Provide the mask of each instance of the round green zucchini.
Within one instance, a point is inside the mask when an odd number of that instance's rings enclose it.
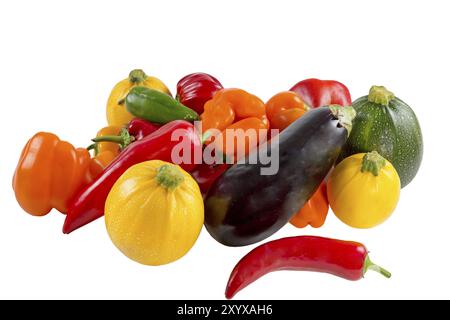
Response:
[[[376,151],[391,162],[400,176],[402,188],[412,181],[419,169],[421,163],[423,152],[423,140],[420,126],[416,116],[412,109],[404,102],[384,87],[380,86],[373,86],[370,90],[369,95],[360,98],[353,102],[353,106],[356,112],[356,116],[353,122],[353,127],[349,138],[339,160],[356,153]]]

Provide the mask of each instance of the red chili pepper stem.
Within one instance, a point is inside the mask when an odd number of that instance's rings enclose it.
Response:
[[[136,138],[129,134],[128,130],[124,128],[124,129],[121,130],[120,135],[115,136],[111,135],[98,137],[92,139],[92,140],[95,144],[101,142],[111,142],[119,144],[121,149],[127,148],[126,147],[135,140],[135,139]]]
[[[387,278],[391,278],[391,273],[387,270],[380,266],[374,263],[370,260],[369,255],[367,255],[364,262],[363,275],[369,270],[371,270],[379,273],[385,277]]]

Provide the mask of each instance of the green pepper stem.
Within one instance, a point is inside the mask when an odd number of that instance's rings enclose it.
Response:
[[[390,101],[395,98],[395,94],[388,90],[383,86],[377,86],[373,85],[370,89],[368,97],[368,101],[386,106],[388,106]]]
[[[381,156],[377,151],[371,151],[373,152],[366,153],[363,158],[361,168],[361,172],[365,172],[367,171],[371,172],[374,176],[378,176],[380,171],[386,164],[386,159]]]
[[[127,148],[126,147],[135,140],[135,137],[129,134],[128,130],[125,128],[123,128],[120,133],[121,134],[116,136],[114,135],[100,136],[92,139],[92,141],[96,144],[100,142],[110,142],[119,144],[121,149]]]
[[[148,77],[142,69],[135,69],[131,71],[129,75],[129,81],[134,84],[137,84],[143,82]]]
[[[367,271],[367,270],[371,270],[379,273],[385,277],[387,278],[391,278],[391,273],[387,270],[376,264],[371,261],[368,255],[367,255],[364,262],[363,272],[363,276]]]
[[[111,142],[121,144],[124,142],[123,137],[119,136],[106,135],[108,136],[103,136],[97,137],[92,139],[93,142]]]
[[[163,165],[157,169],[156,179],[159,184],[164,187],[168,189],[173,189],[177,187],[178,185],[184,181],[184,178],[183,174],[177,166],[170,164],[165,164]]]
[[[96,143],[94,143],[90,145],[86,148],[88,152],[89,151],[94,150],[94,156],[97,156],[99,152],[98,148],[98,144]]]

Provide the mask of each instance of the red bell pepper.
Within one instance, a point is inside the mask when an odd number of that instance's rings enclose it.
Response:
[[[307,79],[299,82],[289,90],[297,93],[308,106],[314,108],[335,104],[343,106],[350,106],[352,102],[350,93],[347,87],[343,84],[337,81],[331,80],[322,80],[311,78],[313,79]]]
[[[226,298],[230,299],[239,291],[269,272],[280,270],[295,270],[312,271],[329,273],[342,278],[355,281],[361,279],[368,269],[378,272],[388,278],[392,275],[389,272],[370,261],[366,247],[359,243],[312,236],[299,236],[284,238],[268,242],[255,248],[240,260],[231,273],[225,292]]]
[[[119,177],[130,167],[138,163],[155,159],[172,162],[171,155],[173,148],[181,142],[171,140],[172,133],[176,130],[184,130],[183,134],[188,140],[193,158],[196,148],[201,148],[201,141],[194,127],[191,123],[181,120],[169,122],[158,130],[142,139],[131,144],[123,151],[119,155],[103,172],[100,176],[81,190],[69,204],[69,207],[63,228],[63,233],[69,233],[91,222],[103,215],[105,202],[110,190]],[[183,163],[179,165],[187,171],[191,171],[195,166],[193,159],[188,163]]]
[[[212,98],[215,93],[223,88],[222,84],[214,77],[208,74],[204,73],[192,73],[180,79],[177,85],[177,99],[184,105],[194,110],[199,114],[203,113],[205,103]]]

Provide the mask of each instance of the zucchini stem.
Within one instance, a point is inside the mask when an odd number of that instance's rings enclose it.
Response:
[[[378,176],[380,171],[386,164],[386,159],[381,156],[377,151],[371,151],[373,152],[366,153],[363,158],[361,168],[361,172],[365,172],[367,171],[371,172],[374,176]]]
[[[156,179],[159,184],[164,187],[168,189],[175,189],[178,185],[184,181],[184,177],[183,174],[178,167],[172,164],[165,164],[163,165],[157,169]]]
[[[395,98],[395,94],[388,90],[383,86],[377,86],[373,85],[370,89],[368,97],[368,101],[371,102],[383,105],[384,106],[388,106],[390,101]]]

